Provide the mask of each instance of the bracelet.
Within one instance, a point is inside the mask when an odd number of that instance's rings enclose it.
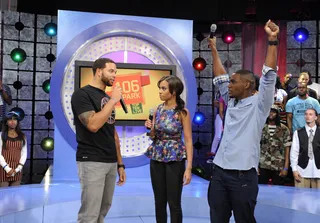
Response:
[[[117,103],[118,101],[113,98],[109,98],[111,99],[115,102]]]
[[[283,168],[283,170],[288,171],[288,168]]]
[[[8,166],[6,165],[2,168],[4,169]]]

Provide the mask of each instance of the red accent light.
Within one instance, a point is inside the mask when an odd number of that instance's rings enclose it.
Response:
[[[195,70],[200,71],[204,70],[206,66],[206,62],[203,58],[199,57],[197,58],[193,61],[193,66]]]

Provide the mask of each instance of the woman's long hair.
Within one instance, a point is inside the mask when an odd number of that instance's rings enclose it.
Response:
[[[186,115],[187,113],[185,109],[185,103],[184,101],[180,96],[184,89],[184,86],[182,82],[178,77],[174,75],[169,75],[171,76],[165,76],[161,78],[158,82],[157,86],[160,87],[160,83],[163,81],[168,81],[169,91],[171,94],[175,93],[177,106],[175,109],[176,112]]]
[[[13,119],[17,120],[17,125],[15,130],[18,135],[16,139],[22,141],[23,146],[24,146],[26,142],[25,138],[25,134],[21,131],[19,117],[19,115],[13,112],[9,112],[3,120],[2,129],[1,140],[2,138],[2,149],[6,149],[6,146],[8,138],[8,132],[9,128],[7,122],[8,120]]]

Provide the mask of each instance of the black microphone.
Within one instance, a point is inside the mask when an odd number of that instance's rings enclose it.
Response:
[[[150,119],[152,123],[153,120],[154,112],[154,109],[150,109],[149,114],[149,121]],[[150,135],[151,128],[148,128],[147,126],[147,136],[151,136]]]
[[[128,113],[128,110],[126,105],[122,97],[121,96],[120,103],[121,105],[123,110],[124,110],[125,113]]]
[[[211,39],[215,36],[216,28],[217,30],[217,25],[216,24],[212,24],[210,28],[210,37]]]

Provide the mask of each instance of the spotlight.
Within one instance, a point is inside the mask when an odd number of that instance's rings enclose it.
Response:
[[[200,150],[202,147],[202,143],[198,141],[194,144],[195,149]]]
[[[199,32],[196,36],[196,39],[200,42],[206,37],[200,32],[200,34]]]
[[[19,48],[16,48],[12,50],[10,54],[11,58],[14,62],[19,63],[23,62],[26,58],[26,56],[27,56],[25,51],[23,49]]]
[[[46,137],[42,139],[41,143],[41,147],[44,151],[49,152],[53,150],[54,148],[54,141],[52,137]]]
[[[301,27],[302,28],[297,28],[294,33],[294,37],[296,41],[301,43],[308,39],[309,35],[309,31],[305,28]]]
[[[56,59],[55,55],[51,54],[48,54],[46,57],[46,58],[48,62],[52,62]]]
[[[22,88],[22,83],[20,81],[16,81],[13,83],[13,87],[18,90]]]
[[[19,31],[23,30],[24,28],[24,24],[21,22],[16,22],[15,24],[15,28]]]
[[[206,119],[204,114],[201,112],[195,112],[194,118],[193,119],[193,123],[197,125],[201,125],[205,122],[205,118]]]
[[[223,42],[227,44],[231,44],[235,39],[235,33],[232,31],[227,31],[223,33],[222,38]]]
[[[43,82],[42,87],[43,91],[47,93],[51,92],[50,91],[50,79],[47,79],[47,80]]]
[[[195,70],[200,71],[204,70],[206,66],[206,62],[203,58],[199,57],[197,58],[193,61],[193,66]]]
[[[228,59],[224,62],[224,66],[227,68],[233,67],[232,66],[232,62]]]
[[[51,37],[56,36],[57,34],[57,25],[54,23],[47,23],[44,28],[44,30],[45,34]]]
[[[301,67],[305,66],[306,63],[304,59],[299,59],[296,61],[296,65],[299,67]]]
[[[45,114],[45,118],[48,120],[52,119],[53,117],[53,115],[51,111],[47,111]]]
[[[24,110],[18,107],[15,107],[13,108],[9,111],[13,111],[16,112],[19,116],[19,121],[22,121],[24,119],[25,115],[25,114]]]
[[[203,89],[200,87],[198,87],[197,90],[197,95],[202,95],[203,93]]]

